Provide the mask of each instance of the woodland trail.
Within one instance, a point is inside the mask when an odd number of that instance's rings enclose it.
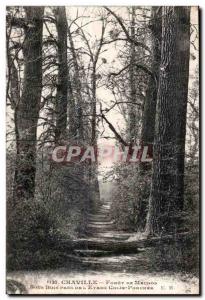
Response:
[[[176,243],[172,247],[173,237],[166,237],[162,242],[161,238],[144,239],[136,238],[136,241],[128,238],[133,234],[117,231],[110,214],[110,202],[105,202],[96,213],[89,216],[89,235],[85,238],[72,241],[73,255],[68,254],[67,259],[64,261],[64,265],[57,269],[53,269],[45,271],[24,271],[10,272],[7,276],[7,284],[9,293],[25,293],[24,290],[30,290],[30,293],[36,293],[36,284],[44,286],[49,282],[55,281],[62,282],[69,282],[69,280],[77,281],[86,279],[97,281],[117,282],[125,280],[131,281],[160,282],[161,285],[156,285],[158,293],[161,292],[160,287],[162,285],[167,289],[162,291],[169,294],[169,290],[168,282],[172,282],[176,293],[192,293],[190,286],[198,285],[198,279],[194,274],[190,275],[183,274],[181,267],[177,260],[178,258],[175,251]],[[60,243],[59,247],[62,247],[68,253],[71,245],[68,240]],[[55,285],[45,291],[51,294],[59,293],[58,289],[54,289]],[[108,293],[115,293],[114,285]],[[181,239],[176,242],[180,245],[184,238],[183,235]],[[75,292],[79,294],[83,292],[80,290]],[[31,285],[34,288],[30,289]],[[43,289],[38,292],[43,292]],[[99,294],[104,293],[99,291]]]
[[[176,261],[177,252],[182,250],[189,240],[196,238],[194,234],[189,236],[185,233],[174,237],[168,235],[163,237],[143,238],[141,234],[136,234],[134,239],[132,239],[133,233],[118,231],[111,217],[110,208],[111,203],[106,201],[99,209],[96,213],[89,216],[89,223],[88,228],[89,232],[88,237],[74,241],[74,253],[78,259],[79,267],[80,269],[101,271],[120,272],[140,272],[144,273],[149,272],[160,272],[165,270],[174,272],[181,268],[181,260]]]
[[[140,264],[143,271],[148,262],[147,255],[144,255],[145,249],[143,243],[129,242],[130,233],[128,233],[116,230],[115,225],[111,217],[110,208],[111,203],[106,201],[99,209],[96,213],[89,215],[88,235],[86,238],[75,240],[74,251],[79,260],[80,269],[100,271],[121,272],[135,272],[140,269]],[[150,248],[146,248],[147,252]]]
[[[105,202],[99,209],[97,213],[89,215],[89,219],[88,230],[89,234],[87,238],[85,239],[78,240],[78,243],[76,243],[77,248],[81,248],[80,247],[82,241],[82,249],[76,249],[75,252],[78,256],[84,257],[85,261],[91,259],[91,258],[95,259],[95,258],[111,256],[116,254],[120,255],[129,250],[126,247],[126,240],[130,237],[130,233],[121,232],[116,230],[114,222],[111,218],[110,209],[110,202]]]

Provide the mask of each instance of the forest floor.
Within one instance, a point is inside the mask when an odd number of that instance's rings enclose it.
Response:
[[[181,259],[178,248],[170,246],[170,239],[166,239],[166,244],[162,243],[160,239],[144,240],[142,239],[136,240],[136,234],[133,239],[133,234],[117,231],[110,214],[110,202],[102,204],[97,213],[89,215],[89,233],[88,237],[74,241],[75,247],[73,261],[71,256],[61,269],[46,271],[35,271],[31,272],[27,271],[10,272],[7,277],[15,286],[16,282],[23,282],[25,290],[29,290],[29,293],[46,293],[53,294],[64,293],[73,294],[71,293],[84,294],[95,293],[100,294],[125,293],[129,294],[132,293],[141,294],[144,287],[146,293],[151,293],[155,294],[159,293],[192,294],[198,292],[198,278],[191,272],[184,272],[180,263]],[[90,280],[98,283],[90,286],[80,283],[80,280]],[[124,286],[126,282],[135,282],[129,289]],[[147,286],[147,282],[151,283],[153,290],[149,290]],[[74,286],[75,290],[72,289],[71,279],[75,281]],[[23,289],[16,287],[16,291]]]

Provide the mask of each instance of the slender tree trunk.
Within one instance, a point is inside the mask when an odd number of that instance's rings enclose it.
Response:
[[[55,10],[56,24],[58,39],[57,44],[58,42],[58,62],[59,66],[58,73],[58,82],[57,86],[56,105],[56,124],[55,137],[56,143],[60,138],[65,137],[66,133],[67,123],[67,116],[68,94],[68,75],[67,52],[67,23],[65,7],[61,7],[57,7]]]
[[[149,24],[149,27],[151,30],[152,35],[151,40],[151,45],[153,56],[151,65],[151,69],[153,76],[150,76],[149,82],[146,94],[142,122],[141,143],[145,146],[149,146],[150,151],[152,156],[152,149],[154,140],[155,118],[156,113],[157,93],[158,84],[159,76],[159,72],[161,53],[161,29],[162,31],[161,24],[161,8],[157,7],[152,7],[151,20]],[[140,165],[142,170],[150,168],[150,163],[146,165],[144,163]]]
[[[68,114],[69,124],[68,135],[69,139],[73,139],[74,137],[74,140],[77,135],[77,127],[76,109],[76,105],[73,93],[73,90],[71,82],[71,78],[68,71],[68,92],[69,104],[67,110],[68,108]]]
[[[92,81],[92,112],[91,129],[91,143],[94,147],[95,146],[97,141],[96,140],[96,65],[95,62],[93,67],[91,79]]]
[[[79,68],[76,52],[71,32],[69,26],[68,28],[68,34],[73,61],[74,71],[74,84],[76,95],[76,107],[77,125],[78,139],[81,140],[85,139],[84,138],[83,119],[83,111],[82,104],[83,102],[82,97],[81,84]]]
[[[184,163],[185,130],[186,122],[186,113],[189,71],[190,23],[190,9],[187,7],[163,7],[162,14],[162,49],[157,103],[154,147],[153,170],[152,183],[146,229],[147,234],[160,234],[164,232],[172,231],[177,224],[176,220],[177,214],[183,207],[183,185]]]
[[[187,108],[188,94],[189,69],[190,45],[190,7],[181,8],[182,11],[179,15],[182,24],[181,29],[181,38],[179,48],[177,53],[180,63],[178,66],[178,74],[180,74],[180,80],[178,84],[179,88],[179,94],[178,99],[182,101],[178,101],[177,122],[176,142],[177,148],[177,175],[176,182],[177,196],[176,200],[180,210],[184,209],[183,208],[184,202],[184,173],[185,151],[186,127]]]
[[[92,74],[91,78],[92,82],[92,105],[91,110],[92,114],[91,125],[91,145],[95,147],[97,147],[97,143],[96,124],[96,106],[97,102],[96,95],[96,68],[97,60],[93,62]],[[91,208],[95,210],[98,207],[100,198],[100,192],[98,179],[97,174],[98,169],[97,165],[97,161],[94,165],[91,161],[90,168],[90,180],[91,188],[93,192],[92,195],[93,195],[91,201]]]
[[[39,113],[42,87],[42,41],[43,17],[44,7],[25,7],[26,18],[28,25],[25,30],[24,49],[23,47],[25,65],[24,66],[24,78],[22,95],[16,112],[16,132],[18,132],[17,141],[17,155],[14,184],[14,199],[15,203],[24,199],[31,199],[34,197],[36,165],[36,143],[37,125]]]
[[[97,104],[97,100],[96,91],[97,87],[96,83],[97,77],[96,70],[99,57],[101,49],[102,49],[103,41],[105,29],[105,25],[103,24],[102,23],[102,28],[101,37],[99,43],[99,45],[95,54],[91,53],[92,69],[91,79],[92,83],[92,87],[91,91],[92,95],[92,102],[91,111],[92,115],[91,124],[91,145],[95,147],[97,147],[97,133],[96,126],[97,126],[96,122]],[[90,170],[90,181],[92,188],[93,192],[93,201],[92,199],[93,204],[92,205],[94,209],[99,205],[100,195],[100,191],[98,179],[97,174],[98,170],[97,161],[93,166],[91,161]]]
[[[157,7],[152,7],[151,12],[151,19],[149,23],[149,27],[151,31],[151,38],[150,38],[152,54],[150,69],[152,76],[150,75],[148,84],[146,94],[144,105],[144,109],[142,117],[141,145],[142,146],[148,146],[148,154],[151,158],[153,154],[154,131],[155,125],[156,106],[157,100],[157,92],[159,76],[159,72],[161,53],[161,8]],[[143,193],[140,202],[138,198],[139,205],[138,214],[138,226],[140,229],[144,228],[146,223],[147,205],[147,200],[144,199],[144,195]],[[151,178],[152,165],[148,162],[149,163],[141,162],[140,160],[139,167],[139,176],[144,177],[143,183],[145,188],[149,189],[147,180]]]
[[[71,139],[77,135],[77,132],[75,101],[73,93],[73,90],[71,82],[71,77],[69,73],[68,64],[67,45],[68,23],[67,25],[66,11],[65,7],[58,7],[55,9],[56,25],[58,37],[58,60],[59,64],[58,77],[56,110],[57,115],[56,124],[56,141],[60,136],[65,137],[66,133],[67,123],[67,118],[69,121],[68,135]]]
[[[135,47],[136,48],[134,43],[130,43],[130,64],[129,71],[130,91],[130,99],[129,101],[133,103],[128,105],[128,115],[129,127],[128,129],[129,141],[135,141],[137,133],[136,132],[137,123],[136,116],[136,105],[134,104],[136,101],[136,93],[137,95],[135,80],[135,73],[136,51]],[[131,13],[131,30],[130,34],[132,39],[135,39],[135,8],[133,5]]]

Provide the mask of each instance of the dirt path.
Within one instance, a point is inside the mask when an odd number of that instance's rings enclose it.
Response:
[[[7,275],[10,293],[25,293],[20,284],[30,293],[69,294],[93,293],[100,294],[127,293],[142,294],[142,287],[147,294],[168,293],[189,294],[198,292],[198,278],[192,275],[181,273],[181,267],[176,260],[178,251],[175,255],[175,248],[170,248],[170,240],[168,239],[164,245],[160,239],[144,240],[138,240],[134,241],[129,239],[131,234],[117,231],[110,214],[110,203],[106,202],[99,208],[98,212],[89,216],[89,234],[87,238],[81,239],[74,241],[74,255],[69,257],[64,266],[55,270],[43,271],[27,271],[11,272]],[[83,289],[82,284],[83,280],[97,282],[89,289],[88,284]],[[123,290],[123,285],[127,282],[135,282],[132,287]],[[153,282],[152,286],[154,290],[147,290],[147,283]],[[116,291],[116,284],[123,281],[122,285],[118,284],[119,289]],[[72,280],[76,281],[73,288]],[[47,284],[53,281],[57,283],[54,284]],[[67,285],[63,284],[68,281]]]

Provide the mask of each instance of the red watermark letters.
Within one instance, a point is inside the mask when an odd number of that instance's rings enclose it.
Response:
[[[114,162],[122,162],[133,163],[140,162],[147,163],[152,161],[152,145],[143,146],[137,145],[130,146],[126,146],[122,148],[115,146],[107,145],[89,146],[83,147],[76,145],[72,145],[68,146],[64,145],[62,146],[56,146],[53,150],[51,154],[51,160],[57,163],[62,163],[81,162],[79,163],[87,162],[94,163],[98,162],[101,163],[107,160]]]

